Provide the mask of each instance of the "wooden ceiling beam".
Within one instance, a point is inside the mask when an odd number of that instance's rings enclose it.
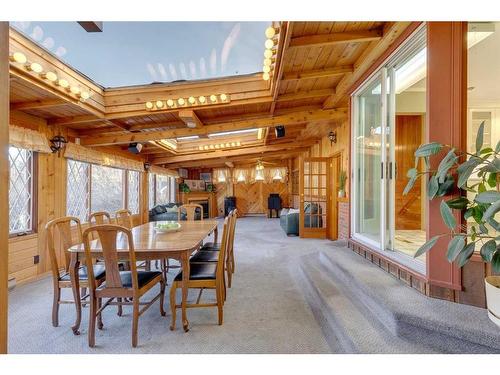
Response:
[[[335,90],[331,89],[317,89],[319,90],[300,91],[292,93],[285,94],[278,96],[276,102],[295,101],[297,100],[326,97],[331,95],[335,93]]]
[[[345,100],[349,90],[351,87],[387,49],[404,31],[411,23],[409,22],[387,22],[383,28],[382,37],[372,42],[363,52],[354,64],[354,69],[353,73],[344,75],[335,88],[335,93],[327,98],[323,104],[323,109],[326,109],[335,107]]]
[[[310,70],[295,72],[284,73],[282,79],[283,82],[288,82],[292,81],[309,79],[326,78],[336,76],[343,75],[347,73],[352,73],[354,69],[353,65],[344,65],[341,66],[330,68]]]
[[[217,124],[194,129],[186,128],[174,129],[162,131],[155,131],[139,133],[133,133],[125,135],[110,135],[90,137],[81,139],[81,144],[88,146],[99,146],[128,143],[133,142],[145,142],[162,139],[196,135],[204,135],[212,133],[253,128],[266,127],[280,125],[287,126],[291,124],[304,123],[314,121],[325,121],[343,118],[347,117],[347,108],[336,108],[338,109],[293,112],[287,114],[272,116],[268,115],[264,117]]]
[[[58,125],[62,126],[74,124],[79,124],[98,121],[101,120],[105,120],[94,115],[81,115],[79,116],[75,116],[56,118],[48,119],[47,124],[50,125]]]
[[[182,110],[178,112],[178,114],[179,118],[185,123],[188,128],[202,128],[204,124],[203,123],[196,114],[193,110]]]
[[[272,90],[273,100],[271,104],[270,110],[270,114],[274,115],[275,110],[276,106],[276,100],[279,94],[282,77],[284,70],[284,55],[290,43],[293,31],[293,22],[287,22],[282,24],[282,29],[284,29],[284,33],[280,31],[280,38],[282,34],[284,35],[279,46],[276,65],[276,74],[273,80],[273,84]]]
[[[320,34],[296,37],[291,39],[288,49],[289,51],[297,48],[312,47],[321,47],[344,43],[357,43],[374,41],[382,39],[383,33],[383,29],[374,29],[372,30],[349,31],[343,32],[339,32],[328,34]]]
[[[190,161],[194,159],[198,161],[210,159],[225,158],[232,156],[238,156],[261,153],[265,152],[292,149],[300,147],[309,147],[316,143],[315,139],[310,141],[292,142],[282,144],[265,146],[242,148],[227,150],[220,150],[209,152],[174,156],[170,157],[158,157],[151,160],[151,164],[169,164]]]
[[[10,105],[10,110],[14,111],[16,110],[20,110],[41,109],[46,108],[68,104],[68,101],[61,99],[52,99],[48,100],[39,100],[23,102],[14,103]]]

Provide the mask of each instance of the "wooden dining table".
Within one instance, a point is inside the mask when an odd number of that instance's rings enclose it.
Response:
[[[178,232],[162,233],[156,232],[155,227],[158,222],[151,222],[134,227],[132,231],[135,253],[137,261],[148,260],[175,259],[179,261],[182,269],[182,300],[181,304],[183,328],[187,333],[189,326],[186,310],[188,291],[187,283],[190,275],[189,264],[189,259],[192,253],[198,249],[200,245],[207,236],[213,233],[215,243],[217,239],[217,220],[202,220],[200,221],[181,221],[181,228]],[[78,272],[80,265],[80,260],[85,258],[83,243],[70,247],[70,261],[69,270],[75,302],[80,300],[80,290]],[[117,235],[117,251],[119,259],[123,261],[128,260],[129,254],[127,239],[123,232]],[[90,242],[91,254],[97,259],[102,258],[101,242],[97,239]],[[74,334],[78,335],[81,321],[82,306],[76,302],[76,320],[72,329]],[[174,321],[170,326],[171,331],[175,328]]]

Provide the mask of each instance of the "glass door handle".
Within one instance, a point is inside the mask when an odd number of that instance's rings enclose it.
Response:
[[[385,178],[384,177],[384,162],[381,162],[381,179]]]

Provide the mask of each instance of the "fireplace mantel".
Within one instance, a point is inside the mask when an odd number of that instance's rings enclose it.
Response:
[[[200,201],[208,201],[209,211],[208,209],[209,218],[213,218],[217,216],[217,205],[216,194],[212,192],[198,191],[192,191],[188,193],[180,192],[179,195],[180,201],[184,204],[193,203],[197,203]]]

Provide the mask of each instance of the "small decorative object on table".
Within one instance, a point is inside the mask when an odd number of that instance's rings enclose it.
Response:
[[[175,221],[167,221],[163,222],[157,222],[156,226],[154,228],[157,233],[167,233],[176,232],[180,230],[181,229],[181,225],[179,222]]]
[[[345,197],[346,193],[345,191],[346,185],[347,175],[345,171],[343,170],[342,170],[339,175],[339,186],[338,197],[341,198]]]

